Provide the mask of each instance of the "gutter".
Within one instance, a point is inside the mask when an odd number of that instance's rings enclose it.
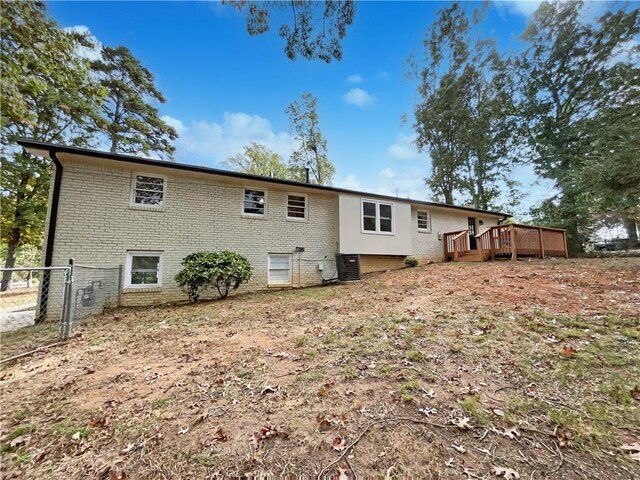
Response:
[[[48,227],[47,234],[47,239],[44,262],[44,267],[52,267],[53,253],[56,231],[60,192],[63,172],[63,167],[56,154],[55,150],[51,148],[49,155],[55,166],[55,172],[52,196],[51,201]],[[41,292],[48,292],[47,295],[41,295],[38,316],[35,323],[41,323],[46,317],[48,304],[51,272],[50,270],[44,270],[41,288]]]
[[[369,197],[435,207],[441,207],[495,216],[509,217],[503,212],[496,212],[420,200],[402,198],[329,186],[320,185],[255,175],[181,163],[144,158],[131,155],[114,153],[83,148],[58,145],[51,143],[41,142],[25,139],[21,139],[16,142],[26,148],[42,152],[47,151],[50,155],[57,152],[61,153],[85,156],[132,164],[158,167],[226,177],[236,178],[311,189],[325,192],[340,193]],[[38,156],[43,153],[33,153]]]

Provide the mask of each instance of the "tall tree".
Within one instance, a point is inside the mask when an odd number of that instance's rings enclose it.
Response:
[[[256,175],[285,179],[291,179],[291,173],[281,156],[262,145],[251,141],[249,145],[245,146],[243,152],[237,154],[228,158],[224,163],[228,167],[236,171]]]
[[[452,204],[458,195],[468,205],[482,209],[496,208],[502,191],[507,185],[510,170],[509,153],[509,117],[503,106],[509,95],[510,82],[504,71],[504,65],[497,52],[493,42],[478,40],[474,47],[471,40],[472,26],[482,18],[483,11],[476,11],[472,22],[469,18],[458,2],[439,10],[437,20],[432,24],[424,42],[424,66],[420,67],[412,58],[411,65],[421,82],[417,90],[421,99],[414,109],[418,148],[429,150],[432,164],[431,176],[425,180],[437,200]]]
[[[90,145],[96,129],[101,125],[99,109],[103,96],[102,88],[92,81],[88,64],[76,54],[80,46],[91,47],[89,40],[80,34],[62,31],[52,19],[48,18],[44,2],[31,1],[3,2],[1,21],[2,32],[0,56],[2,94],[1,99],[1,158],[3,166],[2,189],[1,238],[7,249],[5,268],[14,267],[18,250],[22,245],[41,244],[46,212],[51,172],[49,163],[15,146],[16,139],[23,138],[81,146]],[[5,271],[0,286],[3,291],[9,287],[12,273]]]
[[[567,229],[569,246],[572,251],[580,250],[582,238],[588,234],[591,223],[590,195],[576,182],[578,172],[583,167],[589,148],[583,140],[587,134],[587,120],[614,101],[614,97],[619,96],[632,87],[638,77],[630,78],[615,89],[609,88],[609,82],[618,65],[626,61],[616,54],[640,33],[640,11],[622,8],[615,12],[607,12],[595,21],[585,21],[582,17],[583,2],[543,2],[533,16],[521,38],[530,45],[514,62],[518,85],[518,108],[522,116],[526,142],[522,150],[524,158],[532,164],[537,174],[556,183],[559,194],[545,202],[537,212],[545,214],[540,219]]]
[[[97,72],[100,84],[107,92],[106,100],[102,106],[105,130],[109,140],[111,152],[128,153],[143,153],[147,155],[153,152],[164,159],[171,159],[175,151],[172,141],[178,137],[176,130],[161,119],[157,108],[153,103],[165,103],[165,98],[157,88],[152,73],[139,62],[126,47],[121,46],[116,48],[103,47],[100,59],[92,63],[93,70]]]
[[[280,14],[282,22],[278,30],[280,37],[286,40],[285,53],[289,59],[295,60],[298,55],[308,60],[319,59],[328,63],[335,59],[339,61],[342,57],[342,41],[346,35],[347,29],[353,22],[355,13],[355,2],[351,0],[327,0],[323,1],[301,0],[294,0],[289,2],[275,1],[237,0],[231,0],[227,2],[246,15],[247,32],[251,35],[260,35],[269,31],[272,20],[272,13]],[[286,21],[287,10],[290,10],[291,18]]]
[[[309,169],[311,182],[322,185],[332,185],[335,168],[328,157],[326,140],[323,136],[319,124],[319,117],[317,111],[317,99],[312,93],[304,93],[299,100],[295,100],[286,109],[289,119],[291,132],[298,144],[298,148],[292,153],[289,163],[293,178],[299,181],[305,181],[306,172],[305,168]]]

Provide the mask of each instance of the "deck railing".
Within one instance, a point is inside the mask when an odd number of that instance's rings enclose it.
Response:
[[[538,256],[542,258],[546,256],[561,256],[568,257],[565,230],[520,224],[509,224],[490,227],[476,237],[477,250],[481,260],[493,259],[497,257],[509,257],[514,261],[519,256]],[[459,231],[444,233],[445,260],[457,260],[461,254],[470,251],[468,237],[468,231]]]

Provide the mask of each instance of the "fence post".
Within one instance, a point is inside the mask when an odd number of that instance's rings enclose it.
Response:
[[[64,302],[63,315],[63,326],[62,331],[63,340],[67,340],[69,337],[71,332],[72,318],[72,306],[74,275],[74,259],[69,259],[69,268],[67,272],[67,278],[65,281]]]
[[[122,306],[122,297],[123,275],[123,266],[121,263],[118,268],[118,283],[117,302],[117,306],[120,307]]]
[[[515,226],[512,224],[510,224],[510,231],[511,253],[511,260],[516,262],[517,258],[516,239]]]

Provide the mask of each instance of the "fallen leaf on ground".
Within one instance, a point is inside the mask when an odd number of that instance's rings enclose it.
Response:
[[[494,466],[492,470],[494,474],[494,475],[503,477],[507,480],[515,480],[520,478],[520,475],[514,470],[510,468],[505,468],[497,466]]]
[[[576,349],[570,346],[566,346],[563,348],[562,355],[568,358],[570,358],[576,355],[577,351]]]
[[[258,432],[254,432],[252,436],[252,443],[256,448],[266,440],[273,437],[277,437],[288,438],[289,434],[275,426],[269,425],[261,428]]]
[[[453,444],[450,446],[456,450],[461,453],[466,453],[466,449],[461,445],[457,445]]]
[[[264,387],[261,392],[261,395],[264,395],[270,393],[275,393],[278,391],[278,387],[276,386],[274,386],[268,385]]]
[[[222,427],[219,426],[214,433],[213,438],[213,439],[217,441],[226,442],[228,438]]]
[[[454,458],[452,457],[445,462],[445,466],[449,468],[453,468],[454,464]]]
[[[471,418],[467,417],[463,417],[465,418],[460,419],[456,422],[453,423],[459,428],[459,429],[464,430],[472,429],[473,428],[469,423]]]
[[[343,451],[346,447],[346,440],[340,436],[337,436],[333,438],[332,443],[332,448],[337,451]]]

